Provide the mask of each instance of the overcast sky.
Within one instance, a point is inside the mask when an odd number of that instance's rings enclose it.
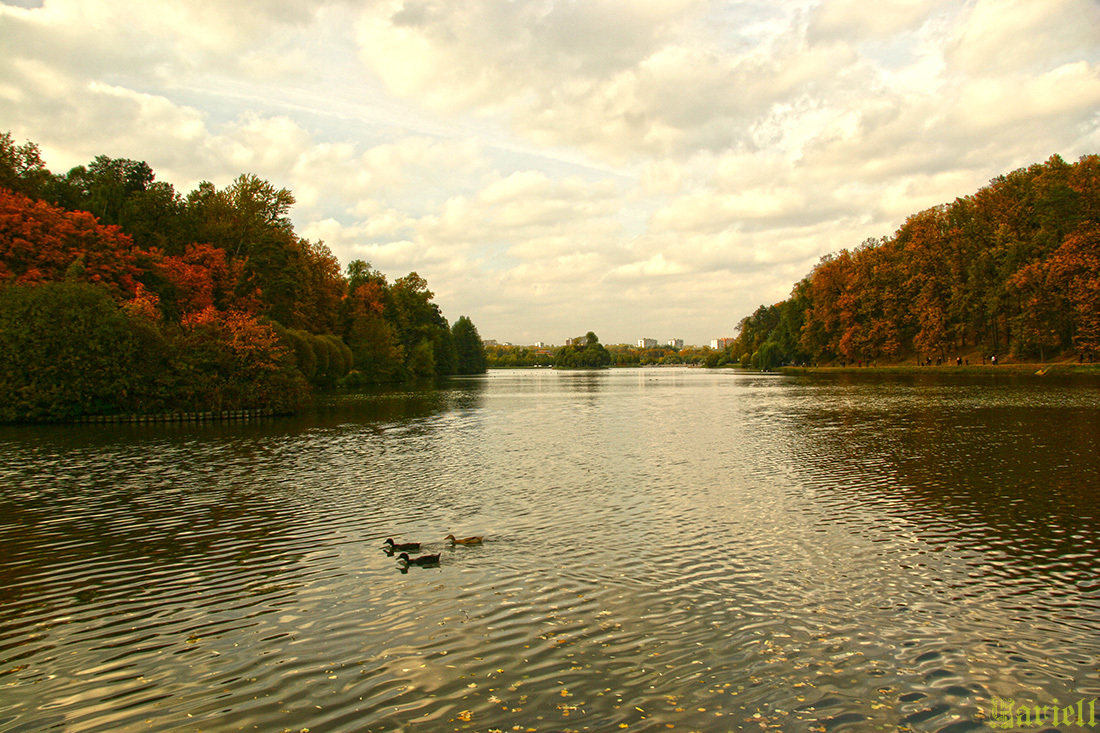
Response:
[[[362,258],[394,280],[414,270],[426,279],[449,322],[467,314],[485,338],[528,344],[596,332],[605,344],[676,338],[699,345],[733,333],[739,320],[760,305],[781,301],[824,254],[894,233],[910,213],[972,193],[998,175],[1058,154],[1070,161],[1100,150],[1100,2],[1096,0],[404,0],[0,0],[0,130],[40,145],[47,166],[57,173],[101,155],[142,160],[185,195],[202,179],[224,186],[245,171],[290,189],[298,199],[292,217],[299,235],[327,243],[343,264]]]

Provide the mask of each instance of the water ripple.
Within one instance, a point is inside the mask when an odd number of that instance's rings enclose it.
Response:
[[[981,729],[992,697],[1065,700],[1100,695],[1100,587],[1095,574],[1100,405],[1095,392],[1050,382],[1040,390],[999,383],[812,382],[698,369],[594,373],[497,372],[447,390],[347,396],[302,418],[229,426],[0,429],[0,683],[0,733],[60,729],[76,731],[290,729],[384,731],[499,730],[863,730],[879,727],[955,731]],[[424,551],[442,553],[440,566],[403,568],[380,548],[389,536],[424,541]],[[487,535],[485,545],[450,548],[442,539],[448,533]]]

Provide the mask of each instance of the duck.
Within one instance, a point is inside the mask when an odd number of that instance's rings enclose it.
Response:
[[[440,554],[428,555],[412,558],[407,553],[403,552],[398,555],[398,559],[409,565],[418,565],[423,566],[439,564],[440,558]]]
[[[397,551],[419,551],[422,544],[418,542],[400,543],[395,543],[392,538],[388,538],[384,541],[385,549],[390,552]]]
[[[456,544],[467,545],[483,544],[483,536],[474,536],[463,538],[455,538],[454,534],[449,534],[444,539],[454,545]]]

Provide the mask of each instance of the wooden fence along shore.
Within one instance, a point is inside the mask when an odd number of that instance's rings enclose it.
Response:
[[[98,415],[83,416],[59,421],[83,424],[93,423],[98,424],[131,423],[199,422],[234,421],[242,421],[275,416],[286,413],[279,412],[272,409],[241,409],[237,410],[140,414]]]

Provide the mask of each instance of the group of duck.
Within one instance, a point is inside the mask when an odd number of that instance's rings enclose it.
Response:
[[[406,566],[411,565],[426,566],[439,565],[441,553],[411,557],[408,552],[421,552],[421,542],[409,542],[399,543],[388,537],[383,544],[383,549],[389,554],[399,553],[396,558]],[[484,540],[483,536],[473,536],[462,538],[456,538],[452,533],[443,538],[453,546],[458,545],[481,545]]]

